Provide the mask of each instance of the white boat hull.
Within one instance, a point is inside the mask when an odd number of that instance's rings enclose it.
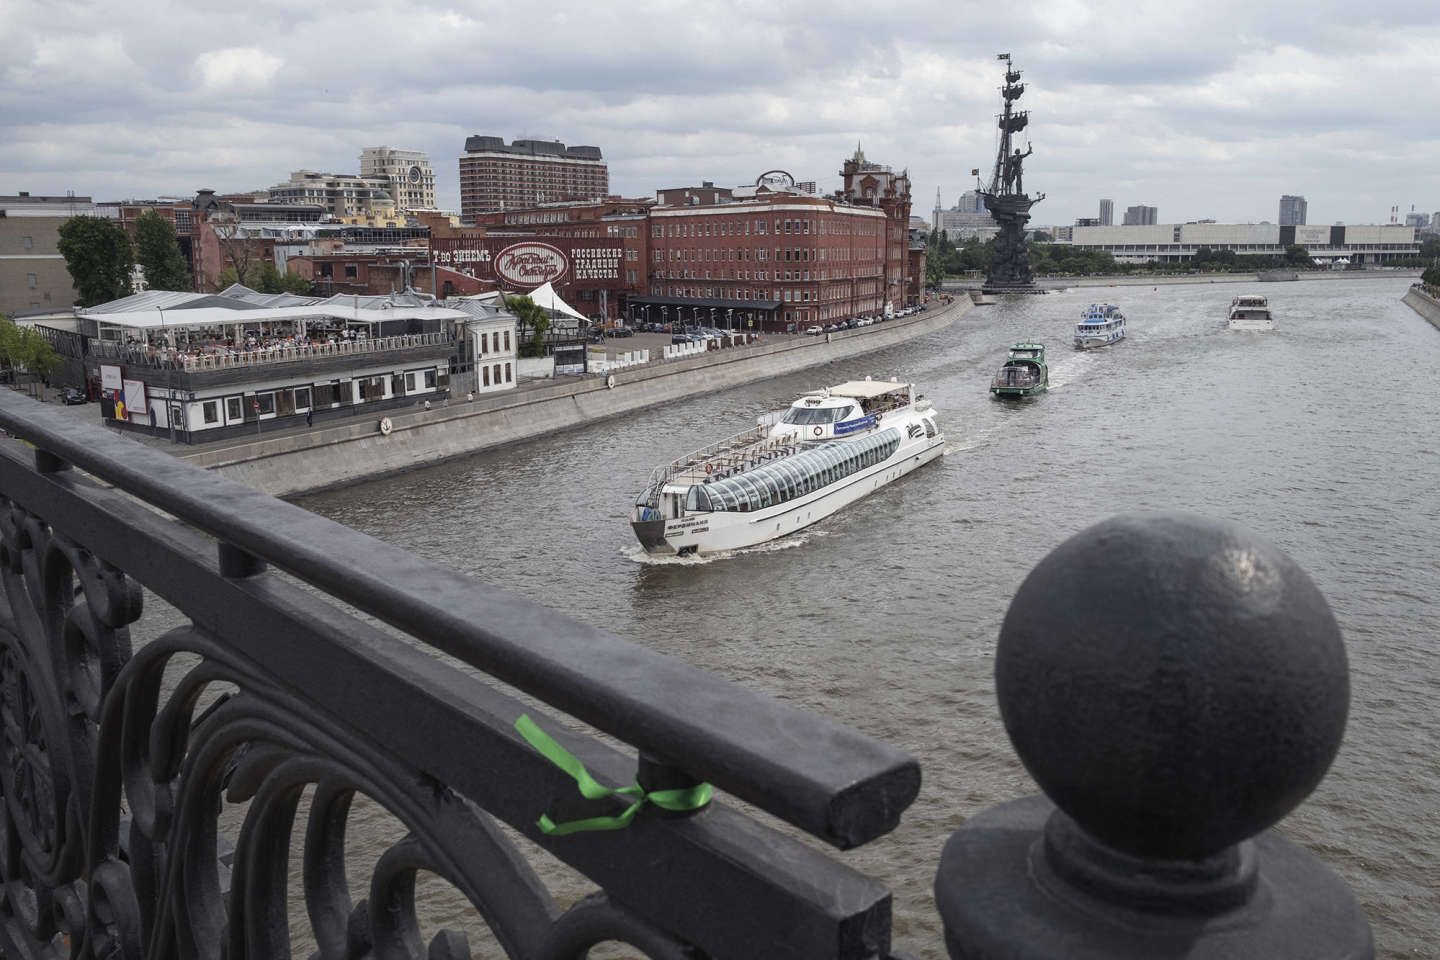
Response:
[[[1125,332],[1121,330],[1114,334],[1103,336],[1075,336],[1075,345],[1077,349],[1089,349],[1106,346],[1120,341],[1125,338]]]
[[[1273,320],[1266,318],[1262,319],[1254,318],[1236,318],[1228,321],[1228,329],[1232,331],[1249,332],[1264,332],[1273,331],[1275,327]]]
[[[646,548],[653,553],[705,555],[759,545],[799,531],[822,520],[848,505],[936,459],[945,451],[943,433],[932,437],[923,436],[903,442],[893,455],[883,462],[845,478],[804,497],[753,512],[717,511],[692,514],[665,522],[663,542]]]

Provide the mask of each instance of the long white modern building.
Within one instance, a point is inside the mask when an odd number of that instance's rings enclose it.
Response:
[[[1183,262],[1193,257],[1199,249],[1230,250],[1241,256],[1283,256],[1290,245],[1302,245],[1313,259],[1321,261],[1347,260],[1355,264],[1381,264],[1399,258],[1418,256],[1419,248],[1415,227],[1395,225],[1334,225],[1225,224],[1210,222],[1109,226],[1076,226],[1069,230],[1068,240],[1060,233],[1056,241],[1111,253],[1120,262]]]

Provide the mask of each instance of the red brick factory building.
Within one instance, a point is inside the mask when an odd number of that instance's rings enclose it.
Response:
[[[909,241],[910,185],[908,174],[868,162],[859,148],[841,169],[842,188],[829,196],[816,196],[779,170],[762,175],[753,187],[717,188],[712,185],[658,190],[657,200],[615,198],[546,204],[475,214],[472,226],[449,230],[432,223],[435,262],[521,293],[546,276],[560,295],[587,316],[643,322],[678,322],[767,331],[798,330],[851,316],[884,313],[919,301],[923,279],[923,260],[918,266]],[[499,265],[503,250],[528,258],[531,279]]]

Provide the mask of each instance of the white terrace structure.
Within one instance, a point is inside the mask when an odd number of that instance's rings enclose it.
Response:
[[[76,381],[101,403],[102,415],[127,429],[168,434],[191,443],[258,433],[266,427],[307,424],[446,398],[451,394],[453,371],[473,372],[473,365],[459,366],[469,352],[473,313],[445,307],[412,292],[383,296],[300,297],[288,294],[265,295],[236,285],[216,295],[151,291],[36,324],[66,360],[65,380]],[[514,320],[503,314],[485,319],[486,334],[502,329]]]

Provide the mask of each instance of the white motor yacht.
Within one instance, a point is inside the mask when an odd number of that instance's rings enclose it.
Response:
[[[915,394],[915,384],[865,379],[802,395],[784,413],[762,418],[756,427],[656,469],[634,505],[631,524],[643,548],[655,554],[707,554],[760,544],[803,529],[939,457],[945,449],[932,404]]]

